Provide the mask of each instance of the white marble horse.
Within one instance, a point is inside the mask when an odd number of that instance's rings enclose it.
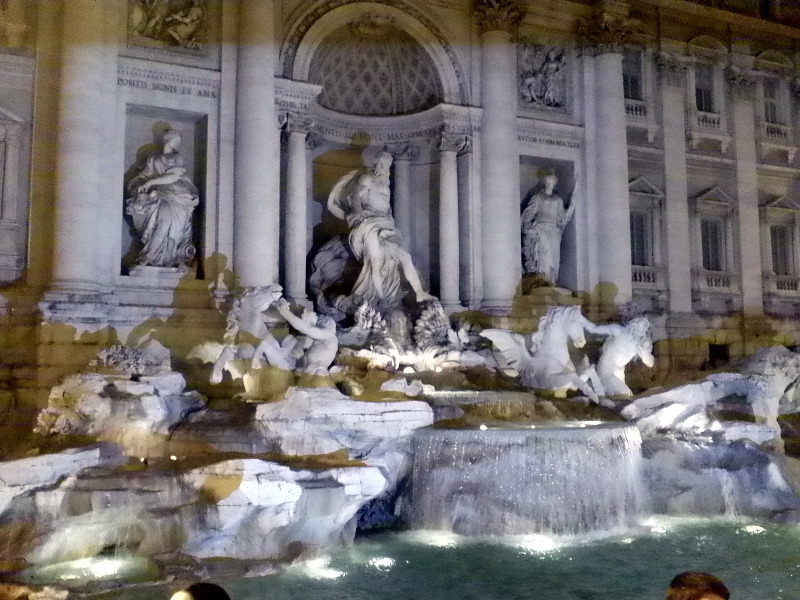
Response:
[[[571,390],[579,390],[595,403],[601,403],[599,397],[606,394],[593,366],[583,366],[579,371],[571,359],[568,345],[570,341],[578,349],[586,344],[584,330],[594,331],[595,326],[583,316],[578,306],[556,306],[549,309],[539,322],[538,330],[530,338],[530,348],[524,336],[503,329],[486,329],[479,334],[492,341],[501,358],[509,368],[517,372],[523,385],[562,393]]]

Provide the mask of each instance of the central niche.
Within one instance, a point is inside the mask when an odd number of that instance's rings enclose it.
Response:
[[[442,86],[430,55],[413,37],[396,26],[392,18],[367,15],[331,33],[316,51],[309,70],[309,82],[323,86],[317,101],[324,107],[339,112],[364,116],[390,116],[416,113],[430,108],[440,103],[443,97]]]

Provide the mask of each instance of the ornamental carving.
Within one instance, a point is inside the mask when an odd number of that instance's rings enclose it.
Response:
[[[655,65],[663,81],[672,85],[679,86],[684,86],[688,69],[687,63],[679,56],[664,52],[660,52],[655,59]]]
[[[470,143],[470,138],[466,135],[458,135],[443,133],[440,138],[438,147],[440,152],[450,152],[461,153],[469,149]]]
[[[729,65],[724,70],[724,77],[734,93],[740,97],[749,99],[753,97],[754,92],[756,88],[757,80],[753,73],[735,65]]]
[[[518,78],[520,103],[525,107],[564,108],[566,100],[566,60],[565,49],[558,47],[551,47],[529,43],[520,43],[518,54]]]
[[[525,12],[522,2],[518,0],[476,0],[474,10],[479,27],[482,32],[497,31],[513,32],[522,20]]]
[[[298,133],[308,134],[313,126],[313,120],[308,115],[298,112],[288,111],[290,112],[285,113],[285,117],[280,125],[289,133],[297,132]]]
[[[584,48],[598,54],[613,52],[622,52],[626,44],[630,43],[635,31],[634,23],[629,19],[606,14],[602,14],[591,18],[579,21],[577,29],[577,37]]]
[[[163,47],[172,47],[195,51],[203,50],[208,42],[208,0],[129,0],[128,19],[128,36],[131,43],[138,46]]]
[[[400,160],[405,160],[412,161],[419,157],[420,151],[419,146],[408,142],[403,142],[386,146],[386,150],[394,157],[395,161]]]

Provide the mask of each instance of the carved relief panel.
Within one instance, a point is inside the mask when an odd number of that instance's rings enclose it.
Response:
[[[564,48],[555,46],[546,46],[523,40],[518,47],[518,86],[520,107],[525,110],[537,109],[556,110],[566,113],[567,107],[567,55]]]

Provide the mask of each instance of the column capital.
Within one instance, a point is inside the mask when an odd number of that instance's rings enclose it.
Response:
[[[659,52],[655,58],[655,64],[663,82],[676,86],[686,86],[686,77],[688,70],[688,65],[685,60],[681,56],[665,52]]]
[[[734,95],[743,99],[752,99],[753,97],[757,82],[757,79],[752,71],[730,64],[724,70],[724,76]]]
[[[475,0],[474,11],[481,33],[492,31],[500,31],[512,33],[523,19],[525,12],[523,3],[519,0]]]
[[[324,137],[318,133],[311,131],[306,138],[306,147],[310,150],[314,150],[322,145],[325,141]]]
[[[414,160],[420,155],[420,147],[417,145],[410,142],[402,142],[400,143],[393,144],[385,146],[385,150],[391,154],[395,160],[405,160],[409,161]]]
[[[440,152],[453,152],[457,154],[467,151],[471,144],[470,136],[462,134],[456,134],[444,132],[440,136],[438,143],[438,148]]]
[[[306,114],[298,111],[288,111],[284,113],[283,119],[279,118],[279,125],[288,132],[291,133],[298,132],[296,133],[308,134],[314,124],[314,122],[312,118]]]
[[[631,41],[635,32],[634,22],[626,17],[607,13],[598,13],[592,17],[579,21],[576,32],[579,42],[585,53],[592,54],[621,53],[625,45]]]

